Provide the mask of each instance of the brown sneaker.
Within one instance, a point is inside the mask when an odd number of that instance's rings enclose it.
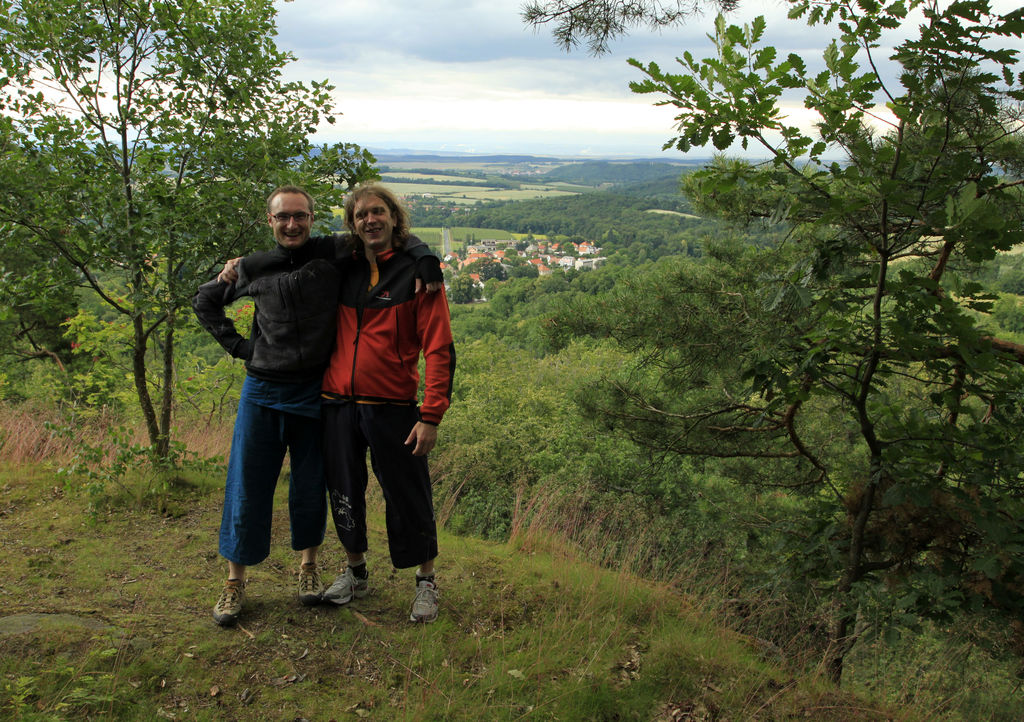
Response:
[[[225,626],[234,625],[241,613],[245,598],[245,582],[241,580],[228,580],[213,610],[213,618],[218,625]]]
[[[323,601],[324,587],[319,574],[316,563],[304,563],[300,566],[300,570],[298,576],[298,598],[301,604],[311,606],[319,604]]]

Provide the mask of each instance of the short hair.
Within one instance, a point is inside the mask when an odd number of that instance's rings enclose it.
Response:
[[[267,212],[270,215],[270,210],[273,199],[282,194],[296,194],[304,196],[307,202],[310,213],[314,213],[314,201],[311,195],[301,187],[294,185],[283,185],[275,189],[268,197],[266,202]]]
[[[403,247],[410,234],[410,221],[408,213],[393,192],[381,184],[373,182],[369,182],[358,186],[345,197],[344,212],[345,225],[354,236],[357,248],[362,250],[362,241],[358,237],[355,226],[354,211],[356,203],[367,196],[375,196],[381,199],[388,207],[393,217],[394,223],[393,237],[392,241],[397,248]]]

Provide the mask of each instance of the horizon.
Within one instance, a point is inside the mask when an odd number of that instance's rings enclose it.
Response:
[[[368,145],[365,149],[372,153],[380,164],[389,161],[396,162],[408,158],[429,160],[434,159],[439,161],[463,159],[529,159],[544,162],[557,162],[561,161],[576,162],[641,162],[662,163],[674,165],[693,165],[710,161],[712,156],[690,156],[670,158],[665,157],[623,154],[591,155],[575,155],[564,153],[544,153],[525,151],[493,152],[448,150],[433,148],[387,148]]]

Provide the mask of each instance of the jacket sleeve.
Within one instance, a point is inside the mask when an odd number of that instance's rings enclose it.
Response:
[[[426,283],[437,282],[443,282],[443,274],[440,267],[440,259],[431,251],[430,247],[415,235],[410,235],[405,246],[405,250],[415,261],[416,270],[415,275]]]
[[[226,315],[224,308],[242,295],[239,291],[238,285],[212,280],[202,285],[192,299],[192,306],[200,323],[233,358],[247,359],[250,351],[250,341],[238,333],[233,322]]]
[[[446,295],[443,291],[436,293],[417,294],[417,329],[425,363],[425,395],[420,410],[420,420],[435,425],[439,424],[451,401],[456,359]]]

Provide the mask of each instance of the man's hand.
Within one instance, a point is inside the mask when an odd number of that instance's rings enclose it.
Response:
[[[238,257],[233,259],[228,260],[223,268],[217,276],[217,281],[232,283],[238,280],[239,275],[238,272],[237,267],[242,257]]]
[[[421,421],[416,423],[406,440],[405,445],[415,444],[411,454],[418,456],[423,456],[428,454],[432,450],[436,443],[437,435],[437,427],[433,425],[425,423]]]
[[[416,277],[415,280],[415,293],[417,294],[425,290],[430,293],[434,293],[443,288],[443,282],[431,282],[424,285],[423,279]]]

